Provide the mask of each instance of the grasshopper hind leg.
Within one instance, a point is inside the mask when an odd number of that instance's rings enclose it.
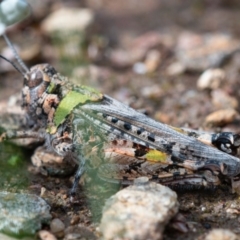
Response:
[[[240,147],[240,135],[238,134],[234,134],[231,132],[221,132],[223,133],[213,134],[212,137],[212,143],[219,149],[224,152],[228,153],[232,155],[237,155],[239,147]]]
[[[240,146],[240,134],[236,134],[231,132],[211,133],[185,128],[173,128],[177,131],[189,136],[194,137],[200,141],[206,144],[211,145],[217,148],[222,151],[235,156],[238,152],[238,150]]]
[[[172,169],[171,168],[159,169],[156,173],[142,172],[139,168],[139,172],[137,169],[131,169],[130,165],[110,164],[102,164],[98,170],[98,175],[102,180],[107,181],[113,183],[120,183],[123,185],[128,185],[132,184],[134,180],[138,177],[144,176],[148,177],[150,181],[153,181],[170,187],[177,190],[199,189],[202,188],[207,189],[211,189],[220,184],[219,177],[209,170],[198,171],[197,173],[192,172],[185,169],[177,167]]]

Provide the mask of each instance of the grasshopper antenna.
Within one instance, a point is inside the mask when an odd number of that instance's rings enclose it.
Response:
[[[11,64],[14,68],[24,76],[25,75],[24,72],[22,72],[20,68],[12,62],[6,58],[4,56],[0,55],[0,58],[4,59],[6,61]]]
[[[2,34],[7,44],[11,49],[13,51],[14,55],[18,62],[20,66],[24,69],[25,73],[29,71],[29,70],[20,57],[15,48],[7,36],[5,32],[4,34]],[[5,58],[5,60],[9,62],[19,71],[19,68],[14,64]],[[23,74],[24,76],[24,72],[20,71],[22,75]]]

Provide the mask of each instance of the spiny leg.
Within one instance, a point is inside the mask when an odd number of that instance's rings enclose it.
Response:
[[[86,161],[83,155],[81,154],[78,156],[79,160],[79,165],[76,173],[75,174],[73,185],[70,192],[70,201],[73,202],[74,202],[74,196],[76,195],[76,191],[80,180],[82,176],[85,171],[85,165]]]
[[[171,187],[175,189],[187,189],[208,188],[212,188],[220,184],[220,178],[210,170],[203,170],[196,172],[191,171],[186,169],[175,166],[172,170],[169,166],[169,170],[168,168],[159,169],[157,172],[153,173],[142,172],[142,168],[136,169],[136,168],[131,171],[131,167],[129,165],[125,165],[113,164],[110,163],[106,164],[102,164],[98,170],[98,175],[102,180],[113,183],[120,183],[124,185],[128,185],[133,183],[133,182],[137,177],[146,176],[152,181]]]
[[[223,133],[212,134],[212,142],[214,146],[223,151],[232,155],[236,155],[239,147],[240,147],[240,136],[239,134],[235,134],[231,132],[221,132]]]
[[[236,155],[237,151],[240,146],[240,134],[236,134],[231,132],[211,133],[185,128],[179,128],[171,127],[177,131],[192,137],[194,137],[200,141],[206,144],[215,146],[217,148],[222,151],[232,155]]]
[[[0,137],[0,142],[2,142],[6,140],[17,139],[32,138],[38,140],[38,142],[43,142],[45,141],[45,137],[43,133],[41,133],[29,130],[24,131],[12,130],[13,131],[8,131],[3,133]]]

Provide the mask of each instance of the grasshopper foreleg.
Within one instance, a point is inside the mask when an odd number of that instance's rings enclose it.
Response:
[[[79,165],[77,170],[75,174],[73,185],[70,192],[70,198],[71,202],[75,201],[73,200],[76,193],[77,188],[79,184],[79,181],[85,171],[85,165],[86,161],[83,155],[81,154],[78,155],[79,161]]]

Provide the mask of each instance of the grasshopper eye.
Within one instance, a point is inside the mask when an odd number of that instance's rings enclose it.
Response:
[[[34,71],[30,73],[24,78],[24,82],[29,88],[33,88],[39,86],[43,81],[43,79],[44,77],[42,72],[38,70],[39,71]]]

